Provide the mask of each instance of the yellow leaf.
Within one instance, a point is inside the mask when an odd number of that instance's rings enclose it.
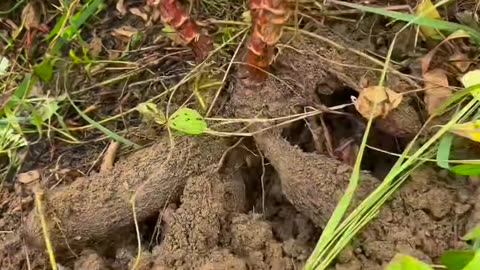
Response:
[[[362,89],[358,98],[355,104],[357,111],[364,117],[368,119],[371,115],[374,119],[379,116],[385,117],[392,110],[397,107],[401,103],[402,99],[402,95],[397,93],[392,90],[385,87],[379,86],[373,86]]]
[[[158,108],[156,104],[152,103],[141,103],[137,105],[136,110],[140,112],[143,116],[145,120],[149,121],[153,121],[158,124],[162,125],[166,123],[166,118],[163,112]]]
[[[476,121],[453,125],[449,131],[459,136],[461,136],[477,142],[480,142],[480,120]]]
[[[474,70],[465,74],[461,79],[462,84],[467,88],[475,85],[480,84],[480,70]]]
[[[480,84],[480,70],[474,70],[467,73],[460,79],[462,83],[466,88],[474,86]],[[476,98],[480,100],[480,91],[476,90],[478,91],[472,91],[471,94]]]
[[[434,69],[423,74],[425,90],[425,95],[424,100],[426,104],[427,110],[430,115],[434,114],[437,108],[443,104],[452,94],[452,91],[449,87],[448,79],[445,71],[441,69]]]
[[[441,19],[441,17],[435,7],[430,0],[424,0],[419,3],[417,8],[416,13],[417,16],[421,16],[433,19]],[[425,36],[425,37],[430,38],[432,38],[438,35],[437,30],[430,27],[420,26],[421,30]]]

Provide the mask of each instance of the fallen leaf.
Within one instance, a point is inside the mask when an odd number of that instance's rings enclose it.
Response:
[[[467,88],[475,85],[480,84],[480,70],[474,70],[465,74],[461,79],[462,84]]]
[[[425,95],[424,100],[426,104],[427,110],[430,115],[432,115],[438,107],[442,105],[452,94],[452,91],[449,87],[448,79],[446,74],[444,70],[440,69],[435,69],[423,74],[425,91]]]
[[[161,125],[165,124],[167,120],[166,119],[165,115],[158,106],[154,103],[146,102],[148,103],[141,103],[136,106],[136,110],[140,112],[146,121],[153,121],[160,125]]]
[[[430,63],[433,57],[440,47],[445,43],[451,40],[461,38],[468,38],[471,36],[465,31],[460,29],[451,34],[446,38],[443,40],[431,50],[421,59],[421,63],[422,73],[426,73],[429,69]]]
[[[456,134],[456,135],[464,137],[477,142],[480,142],[480,120],[475,121],[463,123],[461,124],[455,124],[448,130],[452,133]]]
[[[88,46],[90,54],[94,57],[96,57],[101,53],[103,45],[102,43],[102,39],[96,35],[94,33],[94,35]]]
[[[116,10],[123,16],[126,15],[127,11],[124,3],[124,0],[117,0],[116,6]]]
[[[7,70],[9,67],[10,62],[9,62],[8,58],[0,55],[0,76],[8,75],[7,74]]]
[[[39,13],[41,8],[36,7],[33,1],[29,1],[22,11],[22,21],[24,21],[26,30],[31,30],[39,28],[41,16]]]
[[[480,85],[480,70],[477,69],[469,72],[462,76],[460,80],[466,89],[467,88],[477,85]],[[475,97],[475,98],[480,100],[480,92],[479,90],[475,90],[470,93]]]
[[[355,106],[357,110],[361,115],[367,119],[371,117],[375,118],[379,116],[385,117],[389,112],[397,107],[401,103],[402,99],[402,95],[392,90],[382,86],[373,86],[362,89],[358,98],[355,102]]]
[[[458,70],[463,73],[467,71],[470,66],[473,62],[473,61],[469,59],[467,55],[460,52],[455,52],[449,59]]]
[[[28,184],[38,180],[40,179],[40,172],[37,170],[34,170],[18,174],[17,177],[17,181],[24,184]]]
[[[441,19],[441,17],[437,10],[430,0],[424,0],[419,3],[417,7],[416,14],[417,16],[421,16],[433,19]],[[436,29],[430,27],[422,26],[420,28],[422,32],[427,38],[431,38],[439,35]]]
[[[122,39],[127,39],[124,41],[127,41],[133,36],[137,33],[137,29],[134,28],[129,26],[123,26],[113,30],[112,35],[113,36]]]
[[[129,11],[130,13],[139,17],[143,19],[142,20],[146,22],[149,19],[147,14],[144,12],[143,12],[138,8],[133,8],[129,9]]]

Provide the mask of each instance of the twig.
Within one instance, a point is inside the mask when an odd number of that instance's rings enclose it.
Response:
[[[112,141],[106,151],[100,168],[100,172],[106,172],[110,171],[113,167],[114,161],[116,157],[116,155],[120,145],[120,143],[116,141]]]
[[[37,190],[34,193],[36,209],[36,212],[40,220],[41,225],[47,251],[52,269],[57,270],[57,266],[55,257],[50,239],[46,221],[43,212],[42,201],[43,195],[43,191],[41,191],[37,186]]]

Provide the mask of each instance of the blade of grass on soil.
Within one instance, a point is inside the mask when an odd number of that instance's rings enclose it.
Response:
[[[133,147],[139,148],[140,146],[123,137],[112,131],[104,127],[88,116],[79,109],[74,103],[68,95],[67,96],[67,97],[70,102],[70,103],[74,109],[78,112],[78,114],[88,122],[94,127],[98,129],[104,133],[109,137],[124,144],[128,146],[135,146]]]

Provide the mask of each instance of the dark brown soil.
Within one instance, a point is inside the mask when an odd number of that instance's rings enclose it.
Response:
[[[48,227],[58,263],[65,269],[154,269],[198,269],[203,270],[226,269],[301,269],[348,183],[351,171],[351,161],[363,133],[365,122],[350,106],[338,112],[327,111],[323,114],[256,134],[231,150],[232,141],[211,136],[175,136],[173,149],[166,131],[154,145],[120,158],[112,171],[91,174],[50,190],[44,187],[43,204]],[[380,210],[378,217],[365,227],[332,265],[337,270],[381,269],[399,252],[410,254],[427,262],[437,262],[442,251],[453,248],[462,248],[461,236],[478,221],[479,200],[474,186],[427,165],[417,169],[407,181]],[[355,46],[327,29],[316,27],[314,31],[333,41],[335,45],[310,37],[298,36],[291,40],[287,33],[272,71],[277,78],[269,78],[261,85],[248,83],[240,79],[232,80],[222,115],[242,118],[265,117],[273,118],[348,103],[351,95],[357,95],[365,84],[378,82],[380,72],[370,70],[379,66],[352,51]],[[28,200],[33,184],[17,183],[9,190],[0,190],[0,269],[45,269],[49,266],[38,216],[32,208],[32,200]],[[408,95],[400,106],[385,118],[375,122],[369,144],[398,153],[421,128],[423,112],[415,107],[416,95]],[[354,207],[381,183],[381,179],[395,160],[371,151],[367,151],[360,184],[353,202]],[[385,85],[399,92],[405,92],[417,88],[414,81],[391,72]],[[139,251],[134,216],[137,220],[141,243]],[[249,126],[249,131],[254,132],[269,125]],[[341,148],[344,141],[351,141],[350,148]],[[316,134],[312,124],[321,127]],[[334,153],[327,151],[328,145],[334,149]],[[350,30],[335,28],[341,32]],[[135,209],[131,204],[134,197]]]

